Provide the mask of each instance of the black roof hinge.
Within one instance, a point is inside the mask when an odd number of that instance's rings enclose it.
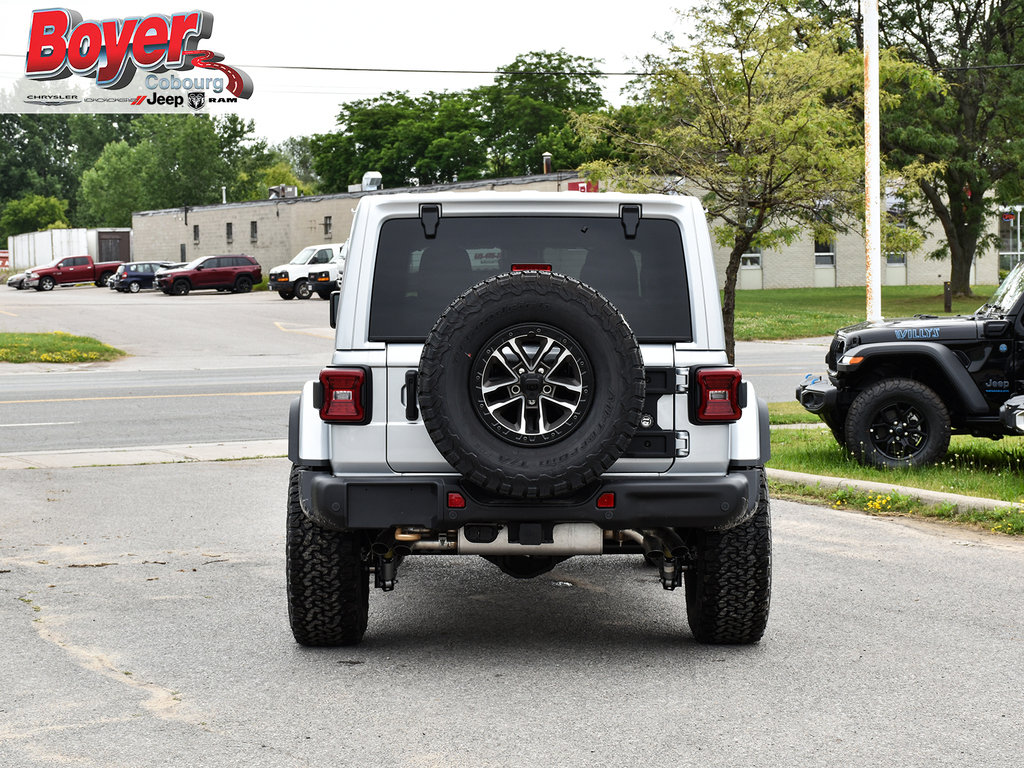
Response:
[[[641,216],[641,206],[637,204],[621,204],[619,213],[626,239],[635,239]]]
[[[419,215],[424,231],[425,237],[432,240],[436,235],[437,228],[441,217],[441,206],[438,204],[421,204],[419,207]]]

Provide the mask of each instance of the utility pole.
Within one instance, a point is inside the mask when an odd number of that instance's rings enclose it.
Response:
[[[879,23],[878,0],[864,0],[862,5],[864,16],[865,112],[865,246],[866,320],[876,321],[881,319],[881,293],[880,289],[881,247],[880,131],[879,84]]]

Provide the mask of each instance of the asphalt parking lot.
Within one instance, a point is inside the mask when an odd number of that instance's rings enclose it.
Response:
[[[541,578],[519,582],[477,558],[411,559],[401,570],[395,592],[371,594],[370,626],[362,646],[312,651],[293,643],[286,618],[283,560],[286,459],[262,460],[3,472],[0,487],[0,645],[3,649],[4,693],[0,700],[0,765],[25,767],[219,765],[622,766],[663,762],[707,766],[1011,766],[1019,763],[1024,692],[1018,662],[1024,638],[1019,610],[1024,581],[1024,547],[1015,541],[776,501],[773,613],[763,642],[753,647],[701,647],[689,637],[682,592],[665,592],[639,557],[574,558]]]
[[[623,766],[657,762],[707,766],[1012,766],[1020,763],[1024,685],[1018,667],[1023,643],[1024,545],[1018,540],[780,501],[774,502],[774,584],[771,620],[757,647],[703,648],[689,637],[682,593],[664,592],[638,557],[574,558],[537,580],[515,581],[478,558],[410,558],[393,593],[372,593],[370,626],[363,644],[353,649],[310,650],[296,646],[288,630],[284,589],[284,512],[288,465],[283,457],[210,462],[200,455],[181,462],[120,465],[0,470],[0,631],[4,676],[0,710],[0,766],[305,766],[397,763],[418,766]],[[167,372],[191,372],[179,395],[231,370],[224,388],[260,385],[270,367],[315,371],[330,354],[325,301],[285,302],[270,294],[121,295],[85,288],[1,295],[0,329],[65,330],[93,335],[133,353],[118,363],[68,368],[0,366],[0,387],[25,386],[45,394],[63,378],[70,383],[57,420],[73,420],[86,406],[73,393],[113,371],[126,379],[111,397],[142,398],[171,393],[138,388],[149,377],[167,387]],[[250,398],[253,434],[274,418],[281,405],[271,396]],[[194,423],[182,420],[166,436],[198,434]],[[9,424],[13,405],[1,405],[0,422]],[[209,400],[182,396],[143,403]]]

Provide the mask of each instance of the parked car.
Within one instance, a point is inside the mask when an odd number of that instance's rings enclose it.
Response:
[[[152,289],[155,284],[155,273],[160,270],[174,267],[176,263],[165,261],[157,262],[132,262],[121,265],[108,282],[108,286],[113,290],[135,293],[143,289]]]
[[[108,280],[123,262],[115,261],[94,262],[90,255],[60,258],[43,266],[32,268],[26,271],[25,287],[34,288],[39,291],[48,291],[59,285],[67,285],[92,281],[97,287],[105,286]]]
[[[305,247],[287,264],[274,267],[270,270],[268,278],[268,287],[278,292],[281,298],[287,300],[294,298],[307,299],[316,291],[321,298],[328,299],[335,288],[333,284],[344,273],[346,244],[336,244],[326,243]],[[326,281],[312,279],[312,272],[320,273],[325,269],[330,273]]]
[[[238,255],[222,255],[202,257],[182,265],[158,270],[155,275],[156,286],[166,294],[184,295],[193,290],[214,289],[239,293],[251,291],[253,286],[262,281],[262,268],[255,259],[245,254]]]
[[[8,287],[20,290],[27,288],[25,284],[26,276],[26,272],[19,272],[8,277],[7,282]]]

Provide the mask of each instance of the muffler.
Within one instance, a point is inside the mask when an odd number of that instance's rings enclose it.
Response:
[[[595,524],[582,522],[556,524],[552,527],[550,540],[539,543],[523,543],[519,541],[509,541],[509,526],[504,525],[495,528],[493,541],[471,540],[467,537],[466,528],[459,529],[458,553],[491,556],[514,555],[540,555],[551,556],[594,555],[602,554],[604,545],[604,536],[603,529]],[[474,534],[474,539],[482,538]]]

